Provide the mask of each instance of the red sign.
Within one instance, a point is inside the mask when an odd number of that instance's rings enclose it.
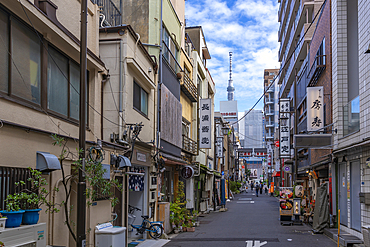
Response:
[[[242,165],[242,169],[245,169],[245,167],[246,166]]]
[[[277,149],[279,146],[279,141],[275,141],[274,144]]]

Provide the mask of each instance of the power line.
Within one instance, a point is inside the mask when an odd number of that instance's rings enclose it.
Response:
[[[34,26],[27,13],[23,5],[20,0],[17,2],[19,2],[22,8],[22,9],[31,25],[38,37],[45,50],[47,51],[48,55],[53,61],[60,72],[66,80],[71,87],[75,90],[78,95],[80,95],[80,93],[70,82],[68,78],[63,72],[58,65],[52,56],[49,52],[49,51],[46,47],[38,32]],[[114,122],[107,118],[99,112],[92,106],[90,105],[88,101],[86,101],[86,104],[99,115],[109,122],[117,126],[122,127],[122,126]]]
[[[265,89],[263,94],[262,95],[253,106],[249,110],[246,114],[235,122],[229,124],[233,124],[237,123],[247,116],[254,108],[260,101],[265,95],[266,93],[269,89],[274,83],[276,79],[282,72],[286,66],[287,66],[291,59],[293,55],[297,49],[299,45],[303,40],[309,30],[314,23],[318,15],[321,14],[321,11],[327,0],[325,0],[321,6],[319,10],[316,14],[309,26],[303,35],[298,42],[294,49],[292,53],[289,57],[285,62],[284,66],[281,68],[280,69],[278,73],[268,87]]]

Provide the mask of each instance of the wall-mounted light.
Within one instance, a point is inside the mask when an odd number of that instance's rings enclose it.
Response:
[[[370,43],[366,51],[365,50],[365,54],[369,54],[370,52]]]

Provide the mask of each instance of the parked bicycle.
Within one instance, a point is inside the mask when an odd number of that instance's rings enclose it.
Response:
[[[157,239],[161,237],[164,231],[163,227],[161,223],[162,222],[151,222],[148,220],[149,216],[141,216],[143,219],[140,225],[134,225],[133,222],[134,222],[136,217],[134,214],[135,211],[142,211],[139,208],[129,205],[129,215],[133,220],[131,227],[137,230],[137,234],[142,234],[146,231],[148,231],[150,236],[154,239]]]

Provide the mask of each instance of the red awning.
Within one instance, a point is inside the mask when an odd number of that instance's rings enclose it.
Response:
[[[276,172],[275,170],[272,175],[272,177],[280,177],[280,171]]]

